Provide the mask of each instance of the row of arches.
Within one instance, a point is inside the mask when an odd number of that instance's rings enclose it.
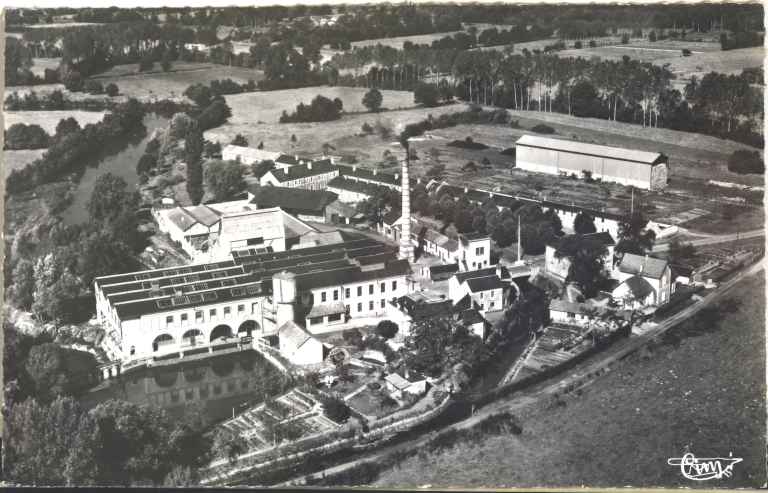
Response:
[[[204,334],[200,329],[195,328],[187,330],[182,336],[180,343],[185,346],[193,346],[199,344],[212,343],[221,339],[231,338],[235,335],[233,330],[229,325],[221,324],[213,328],[206,342]],[[152,343],[153,352],[157,352],[166,347],[177,343],[176,339],[168,333],[164,333],[157,336]],[[258,323],[252,320],[249,320],[242,323],[238,328],[237,335],[241,337],[246,336],[253,336],[253,333],[259,331],[260,327]]]

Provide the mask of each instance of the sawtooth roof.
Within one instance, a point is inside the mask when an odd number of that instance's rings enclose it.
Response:
[[[298,188],[264,186],[253,191],[254,197],[251,202],[261,208],[279,207],[284,210],[290,212],[304,212],[322,215],[326,206],[333,202],[338,198],[337,194],[323,190],[310,190]]]

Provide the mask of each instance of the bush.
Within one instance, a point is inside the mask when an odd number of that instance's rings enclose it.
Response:
[[[383,320],[377,325],[376,329],[376,333],[380,336],[386,339],[392,339],[397,333],[399,329],[397,324],[389,320]]]
[[[464,141],[459,140],[455,140],[447,144],[449,146],[463,148],[465,149],[478,150],[486,149],[488,146],[484,144],[480,143],[474,142],[471,137],[466,137]]]
[[[28,125],[21,123],[17,123],[8,128],[5,134],[5,148],[10,150],[33,149],[45,148],[49,146],[50,140],[50,136],[37,124]]]
[[[140,72],[144,72],[152,70],[154,67],[154,61],[150,58],[146,56],[140,60],[139,65],[139,70]]]
[[[595,48],[597,45],[595,40],[590,40],[588,45],[589,45],[590,48]]]
[[[628,44],[629,42],[629,34],[625,33],[621,35],[621,44]]]
[[[67,90],[74,92],[78,92],[82,90],[84,85],[83,79],[81,75],[78,71],[72,71],[67,74],[64,80],[64,85]]]
[[[417,104],[421,104],[427,107],[434,107],[438,105],[440,94],[436,84],[419,83],[414,90],[414,102]]]
[[[243,135],[238,133],[233,139],[231,142],[231,145],[246,147],[249,145],[248,141]]]
[[[381,108],[383,97],[380,91],[376,88],[372,88],[365,94],[362,100],[362,104],[371,112],[378,112]]]
[[[108,96],[113,97],[117,96],[119,93],[119,89],[117,85],[113,83],[109,83],[105,88],[105,91]]]
[[[513,156],[513,158],[516,154],[516,148],[514,147],[509,147],[511,148],[507,148],[500,152],[500,154],[504,155]]]
[[[547,125],[543,124],[539,124],[531,128],[531,131],[542,134],[552,134],[556,133],[554,129],[551,127]]]
[[[577,49],[581,49],[582,47],[583,46],[581,41],[576,41],[574,44],[574,48]]]
[[[374,130],[372,126],[366,122],[366,123],[363,124],[361,128],[362,133],[367,134],[372,134]]]
[[[278,121],[281,123],[311,122],[331,121],[339,119],[343,110],[343,106],[342,101],[337,97],[333,101],[323,96],[317,95],[308,106],[302,103],[297,106],[295,111],[289,115],[285,110]]]
[[[349,418],[351,414],[350,409],[344,401],[335,397],[327,397],[322,399],[323,411],[325,416],[338,423],[345,423]]]
[[[105,91],[102,85],[99,81],[90,79],[85,82],[84,87],[85,92],[92,94],[101,94]]]
[[[682,50],[682,56],[683,56],[687,57],[692,55],[692,53],[690,49],[685,48],[683,49]]]
[[[758,151],[738,150],[731,154],[728,161],[728,167],[729,171],[741,174],[763,174],[765,169],[763,160]]]

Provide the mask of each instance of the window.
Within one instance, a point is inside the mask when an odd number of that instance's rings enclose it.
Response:
[[[182,314],[181,315],[181,322],[186,322],[188,319],[188,314],[184,313]]]
[[[251,313],[254,314],[257,312],[258,303],[252,303],[252,306]]]
[[[331,322],[340,321],[341,319],[341,314],[332,314],[328,316],[328,321]]]
[[[321,302],[326,302],[326,292],[322,292],[321,295]]]
[[[380,291],[381,293],[385,293],[386,287],[386,285],[383,281],[380,285]]]
[[[345,305],[345,310],[346,314],[349,314],[350,312],[350,305]]]
[[[323,322],[323,317],[321,316],[319,317],[313,317],[309,319],[310,326],[311,325],[315,325],[322,324]]]
[[[217,315],[217,310],[215,309],[210,309],[209,312],[209,317],[211,318],[215,318]]]
[[[369,301],[369,311],[373,311],[374,309],[374,303],[373,301]]]
[[[483,255],[484,253],[484,247],[477,247],[476,250],[476,255]]]
[[[195,320],[198,321],[202,321],[203,319],[203,311],[199,310],[197,311],[195,311]]]
[[[174,317],[172,316],[167,316],[166,319],[166,325],[172,324],[174,320]]]
[[[490,303],[490,308],[494,308],[495,304],[492,300]]]
[[[392,291],[395,291],[397,288],[397,282],[398,281],[394,280],[392,282]]]
[[[375,285],[371,284],[369,286],[369,294],[373,294],[374,292],[374,286]]]
[[[239,304],[237,308],[238,313],[244,313],[245,311],[245,306],[243,304]]]
[[[362,286],[358,286],[357,289],[357,296],[362,296]]]
[[[381,299],[380,303],[381,307],[381,308],[385,308],[385,299]]]
[[[229,306],[225,307],[224,308],[223,312],[225,316],[229,315],[231,312],[231,307],[227,307]]]
[[[351,295],[350,288],[345,288],[345,298],[350,298]]]
[[[334,301],[338,301],[338,290],[333,290],[333,299]]]
[[[357,310],[358,312],[362,312],[362,303],[358,303],[357,306]]]

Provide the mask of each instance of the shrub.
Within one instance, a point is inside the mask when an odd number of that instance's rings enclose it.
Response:
[[[66,89],[73,92],[77,92],[83,90],[83,79],[81,75],[78,71],[72,71],[67,74],[64,80],[64,85]]]
[[[147,55],[140,60],[139,65],[139,71],[141,72],[145,72],[153,69],[154,65],[154,61],[150,58]]]
[[[119,93],[119,89],[117,85],[113,83],[109,83],[105,88],[105,91],[108,96],[113,97],[117,96]]]
[[[104,89],[100,81],[90,79],[85,82],[84,86],[85,92],[92,94],[100,94],[104,92]]]
[[[574,44],[574,48],[577,49],[581,49],[582,47],[582,42],[580,41],[576,41]]]
[[[595,40],[590,40],[588,44],[589,47],[591,48],[595,48],[597,45]]]
[[[378,112],[381,108],[383,100],[383,96],[379,90],[375,88],[371,88],[364,96],[362,100],[362,104],[371,112]]]
[[[322,399],[323,411],[325,416],[338,423],[345,423],[349,418],[351,414],[350,409],[344,401],[335,397],[327,397]]]
[[[238,133],[233,139],[231,142],[231,145],[246,147],[249,145],[248,141],[243,135]]]
[[[507,148],[500,152],[500,154],[504,155],[513,156],[513,158],[516,154],[516,148],[514,147],[509,147],[511,148]]]
[[[440,94],[436,84],[419,83],[414,90],[414,102],[417,104],[421,104],[427,107],[434,107],[438,105]]]
[[[386,339],[390,339],[394,337],[397,333],[399,329],[397,324],[389,320],[383,320],[377,325],[376,329],[376,333],[380,336]]]
[[[308,106],[301,102],[297,107],[295,111],[289,115],[285,110],[278,121],[281,123],[310,122],[330,121],[339,119],[343,110],[343,106],[342,101],[337,97],[333,101],[323,96],[317,95]]]
[[[621,35],[621,44],[628,44],[629,42],[629,34],[625,33]]]
[[[554,129],[554,128],[544,124],[539,124],[531,128],[531,131],[542,134],[551,134],[556,133]]]
[[[763,174],[765,170],[763,160],[758,151],[738,150],[731,154],[728,161],[728,167],[729,171],[741,174]]]
[[[362,133],[367,134],[372,134],[374,130],[372,126],[366,122],[365,124],[364,122],[361,128]]]
[[[691,56],[692,54],[691,50],[686,48],[682,49],[682,55],[686,57]]]
[[[22,123],[12,124],[5,133],[5,148],[10,150],[33,149],[47,148],[50,142],[50,137],[41,126],[33,124],[27,125]]]

